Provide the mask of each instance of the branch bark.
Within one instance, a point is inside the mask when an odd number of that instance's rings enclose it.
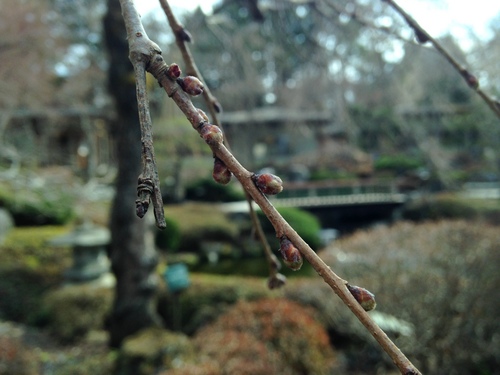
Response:
[[[254,174],[243,167],[222,142],[204,137],[215,156],[224,162],[227,167],[242,185],[244,189],[258,205],[273,225],[278,238],[285,236],[299,249],[303,256],[356,316],[378,342],[391,358],[399,369],[402,374],[407,375],[421,374],[417,369],[371,318],[369,314],[365,311],[347,288],[347,282],[334,273],[283,218],[266,197],[256,186],[252,178]],[[150,48],[157,45],[152,42],[146,42],[147,37],[142,29],[140,43],[144,45],[140,49],[147,60],[146,70],[153,74],[163,88],[185,115],[194,129],[201,134],[210,125],[193,104],[189,96],[180,88],[175,80],[166,73],[168,68],[158,48]],[[120,0],[122,6],[125,22],[131,26],[126,29],[132,29],[130,35],[134,36],[140,21],[139,16],[135,10],[133,2],[129,0]]]

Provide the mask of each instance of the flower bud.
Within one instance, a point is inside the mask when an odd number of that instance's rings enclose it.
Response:
[[[214,166],[212,175],[214,180],[215,181],[220,184],[225,185],[229,183],[231,179],[232,174],[224,163],[223,161],[216,157],[214,159]]]
[[[479,87],[479,82],[476,76],[465,70],[464,73],[465,78],[469,87],[473,88],[474,89],[478,89]]]
[[[187,93],[192,96],[196,96],[201,94],[203,91],[204,87],[201,81],[197,78],[193,76],[187,76],[183,78],[177,78],[177,82],[183,90]]]
[[[259,190],[263,193],[269,195],[274,195],[279,193],[283,190],[282,181],[278,176],[272,174],[266,173],[261,174],[256,174],[253,178],[256,185]]]
[[[300,252],[286,236],[282,236],[280,240],[280,251],[284,262],[286,266],[290,268],[291,270],[296,271],[300,269],[303,263],[302,255]]]
[[[181,71],[179,67],[176,63],[174,63],[170,65],[167,70],[167,75],[172,79],[176,79],[180,77],[181,73]]]
[[[207,144],[212,145],[218,144],[223,142],[223,136],[222,132],[218,126],[210,124],[203,124],[200,130],[200,134]]]
[[[374,310],[376,306],[375,295],[366,289],[362,288],[363,287],[354,286],[347,284],[347,288],[357,301],[361,305],[365,311],[369,311]]]
[[[286,281],[286,276],[282,274],[278,273],[268,278],[268,288],[271,289],[277,289],[285,285]]]
[[[420,30],[416,28],[414,28],[416,39],[418,43],[423,44],[424,44],[430,41],[428,37],[425,33]]]

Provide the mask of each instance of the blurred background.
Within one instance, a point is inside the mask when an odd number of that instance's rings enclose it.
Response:
[[[149,97],[153,119],[155,148],[168,228],[162,232],[142,222],[139,246],[153,250],[135,265],[157,281],[145,295],[151,320],[130,332],[120,327],[115,285],[121,281],[114,255],[130,241],[117,235],[118,207],[133,212],[135,196],[121,202],[115,193],[130,186],[121,176],[127,165],[120,150],[140,142],[138,136],[120,139],[120,91],[113,87],[113,71],[122,83],[133,88],[134,77],[127,59],[123,69],[112,60],[114,44],[104,26],[113,0],[8,0],[0,3],[0,340],[0,374],[395,374],[390,360],[306,263],[300,272],[281,271],[290,278],[282,291],[266,290],[267,265],[248,216],[248,206],[237,180],[224,187],[212,181],[213,155],[176,106],[148,74]],[[373,316],[424,374],[499,374],[500,357],[498,226],[500,222],[500,119],[429,44],[418,44],[408,24],[383,1],[228,0],[199,2],[172,2],[174,11],[194,38],[189,46],[206,83],[223,108],[220,118],[235,157],[249,170],[271,172],[284,179],[284,192],[270,199],[289,223],[342,278],[373,291],[379,304]],[[500,92],[500,4],[481,0],[471,4],[441,0],[398,2],[464,66],[477,76],[482,89],[496,99]],[[185,67],[163,12],[155,0],[137,3],[148,36],[160,45],[166,62]],[[280,247],[272,227],[259,212],[262,224],[273,249]],[[115,329],[124,331],[117,346],[112,343]],[[193,98],[194,105],[208,111],[202,99]]]

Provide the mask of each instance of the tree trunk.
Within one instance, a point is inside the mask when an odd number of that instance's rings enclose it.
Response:
[[[138,218],[135,213],[135,205],[137,180],[141,166],[141,142],[132,66],[128,58],[128,47],[124,22],[121,13],[121,8],[118,0],[107,0],[108,10],[104,20],[104,29],[109,58],[108,89],[115,102],[116,120],[111,129],[111,134],[115,141],[118,166],[118,174],[116,182],[116,193],[112,207],[110,227],[112,239],[110,254],[112,269],[116,279],[116,293],[112,312],[109,319],[110,345],[119,348],[124,338],[143,328],[159,324],[159,318],[156,313],[155,305],[155,293],[157,285],[157,279],[154,273],[157,263],[157,256],[153,246],[146,246],[145,235],[147,229],[145,221]]]

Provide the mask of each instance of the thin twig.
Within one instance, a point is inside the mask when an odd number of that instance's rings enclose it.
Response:
[[[477,77],[459,63],[441,44],[441,43],[434,38],[421,26],[402,8],[393,0],[381,0],[386,3],[402,16],[405,21],[414,31],[418,42],[423,43],[430,42],[434,47],[453,67],[462,77],[471,89],[477,92],[481,98],[500,119],[500,108],[495,100],[485,93],[480,87]]]
[[[335,274],[283,218],[266,197],[256,186],[252,178],[254,174],[245,169],[225,146],[222,142],[207,142],[214,154],[221,159],[268,218],[274,227],[278,238],[284,236],[289,238],[318,273],[342,300],[368,330],[392,359],[403,375],[414,375],[421,374],[371,318],[369,314],[363,309],[347,288],[347,282]],[[183,91],[179,89],[175,80],[165,73],[168,68],[161,55],[159,49],[151,48],[149,52],[149,62],[146,66],[149,72],[153,74],[160,84],[185,115],[194,129],[201,133],[209,125],[193,104],[189,96]],[[127,8],[134,8],[133,2],[129,0],[120,0],[126,25],[133,25],[141,22],[137,12]],[[145,32],[143,36],[147,38]]]
[[[168,20],[170,26],[175,36],[177,45],[180,50],[186,65],[186,73],[197,77],[204,83],[205,89],[203,93],[203,97],[207,104],[208,110],[214,124],[221,126],[218,115],[222,110],[221,106],[217,99],[212,94],[205,82],[193,58],[189,47],[187,43],[192,41],[192,36],[178,21],[173,13],[168,1],[164,0],[159,0],[162,8]]]
[[[143,171],[138,178],[138,198],[136,201],[136,213],[141,219],[145,215],[149,208],[150,200],[153,204],[156,224],[160,229],[164,229],[166,225],[164,214],[163,204],[153,145],[152,124],[149,108],[149,103],[147,95],[146,76],[146,71],[149,61],[149,55],[161,53],[160,48],[148,38],[132,1],[128,0],[120,0],[124,19],[128,19],[132,21],[126,23],[127,36],[129,45],[129,58],[133,65],[135,74],[136,84],[136,91],[141,132]]]
[[[196,63],[189,48],[188,43],[192,41],[192,35],[178,22],[167,0],[159,0],[175,37],[177,45],[181,52],[186,68],[186,74],[192,75],[200,79],[204,84],[203,97],[207,105],[213,124],[217,125],[223,130],[223,126],[218,115],[221,111],[221,106],[219,102],[206,84]],[[265,235],[258,217],[252,205],[253,200],[245,190],[245,196],[249,206],[249,214],[257,236],[263,247],[265,256],[269,269],[269,280],[268,284],[270,288],[276,288],[284,284],[286,277],[278,273],[280,264],[273,252]],[[229,142],[223,131],[224,139],[227,148],[230,150]]]

